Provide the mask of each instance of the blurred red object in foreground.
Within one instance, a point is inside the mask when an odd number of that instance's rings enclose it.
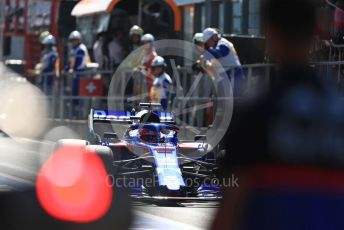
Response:
[[[78,146],[69,146],[58,148],[42,167],[38,175],[36,185],[36,192],[40,203],[46,212],[55,218],[60,220],[81,223],[86,223],[95,221],[103,217],[109,209],[112,201],[112,188],[106,183],[107,173],[101,160],[95,153],[88,150],[84,147]]]

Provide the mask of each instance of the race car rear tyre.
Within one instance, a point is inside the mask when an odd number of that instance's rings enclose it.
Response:
[[[225,159],[227,151],[223,149],[224,150],[220,150],[217,154],[216,157],[216,161],[219,163],[223,162]]]
[[[101,159],[108,174],[109,175],[113,175],[113,165],[114,159],[112,151],[109,147],[105,146],[95,145],[90,145],[86,147],[86,149],[96,153]]]
[[[61,147],[72,146],[86,146],[88,142],[86,140],[76,139],[61,139],[56,142],[55,149],[57,149]]]

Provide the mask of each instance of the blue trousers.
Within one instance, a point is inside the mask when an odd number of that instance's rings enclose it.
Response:
[[[244,77],[244,73],[242,67],[240,66],[226,71],[226,73],[230,80],[233,86],[233,82],[232,79],[234,79],[234,83],[233,94],[235,97],[241,95],[243,81]]]

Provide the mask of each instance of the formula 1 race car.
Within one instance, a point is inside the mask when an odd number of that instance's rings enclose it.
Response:
[[[216,155],[211,149],[204,135],[196,135],[193,141],[181,141],[178,136],[180,129],[176,126],[173,113],[160,111],[161,105],[156,103],[140,103],[140,111],[115,111],[95,110],[91,109],[88,122],[89,130],[89,140],[85,141],[79,140],[61,140],[58,145],[63,145],[75,142],[86,145],[91,148],[101,157],[108,172],[113,176],[114,186],[129,188],[132,197],[143,199],[190,200],[202,200],[207,201],[221,199],[220,187],[216,175],[217,166],[216,161]],[[123,131],[121,139],[117,133]],[[119,132],[113,132],[115,126]]]

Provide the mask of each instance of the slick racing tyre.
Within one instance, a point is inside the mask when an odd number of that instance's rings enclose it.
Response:
[[[114,169],[113,170],[113,165],[114,159],[112,151],[109,147],[105,146],[95,145],[90,145],[86,147],[86,149],[96,153],[101,159],[108,174],[109,175],[113,175]]]
[[[77,139],[61,139],[56,142],[55,149],[57,149],[62,147],[71,146],[85,146],[89,143],[85,140]]]
[[[216,155],[216,159],[217,163],[221,163],[225,160],[227,152],[224,148],[223,150],[220,150]]]
[[[99,156],[103,163],[106,170],[109,175],[113,175],[113,160],[114,162],[112,151],[109,147],[97,145],[88,145],[88,143],[86,140],[74,139],[63,139],[56,142],[55,149],[57,149],[63,147],[72,146],[76,146],[85,147],[87,151],[88,150],[95,153]]]

